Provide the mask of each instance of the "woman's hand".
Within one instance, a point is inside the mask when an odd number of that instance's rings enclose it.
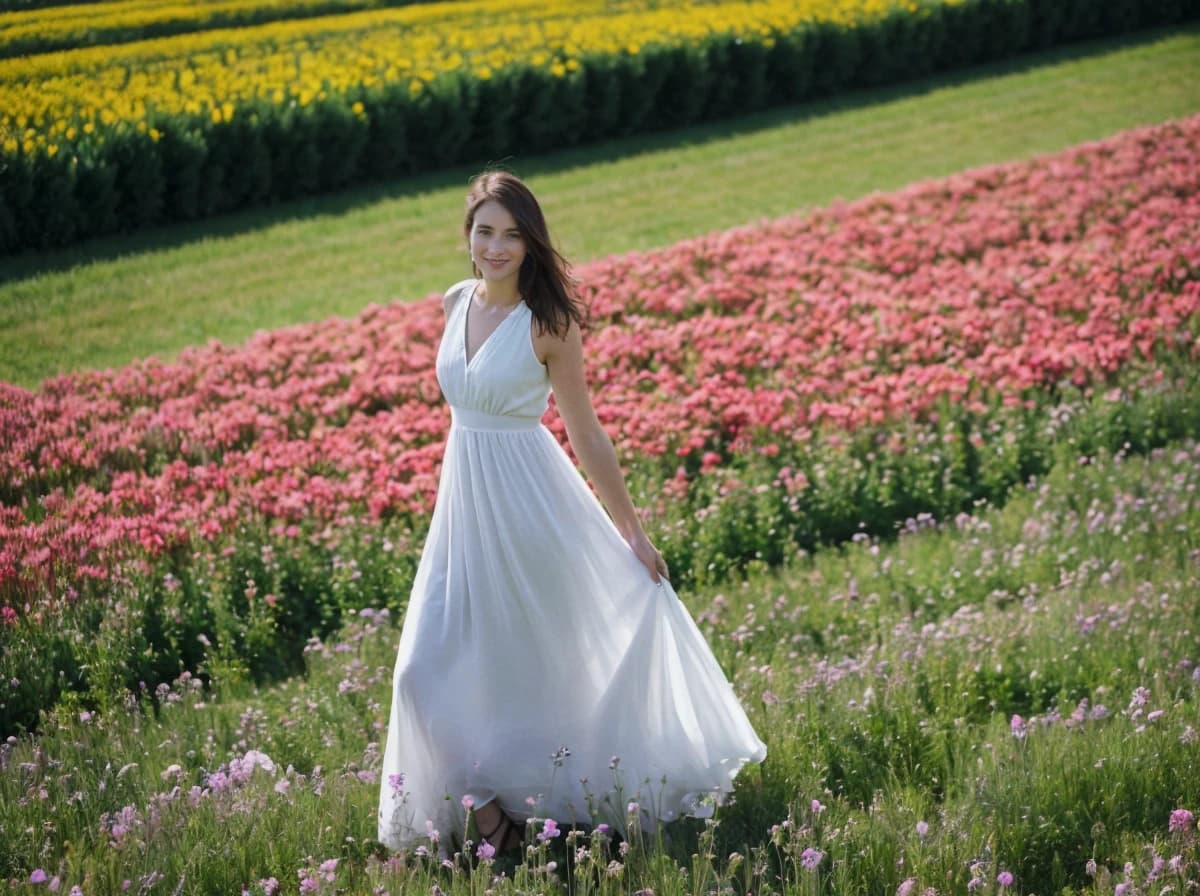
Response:
[[[659,583],[661,578],[669,581],[669,574],[667,564],[660,551],[656,549],[644,532],[638,532],[631,537],[627,537],[627,541],[637,557],[648,570],[654,582]]]

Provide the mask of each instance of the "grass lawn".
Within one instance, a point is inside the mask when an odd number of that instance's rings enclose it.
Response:
[[[892,88],[866,91],[728,122],[539,157],[502,160],[533,183],[566,254],[575,261],[667,244],[682,238],[978,166],[1035,155],[1137,126],[1200,112],[1200,29],[1193,27],[1080,45]],[[183,347],[213,339],[236,343],[256,331],[334,315],[352,316],[369,303],[419,298],[469,273],[459,230],[464,186],[475,169],[458,170],[78,247],[0,261],[0,379],[31,387],[54,373],[118,365],[146,355],[169,357]]]

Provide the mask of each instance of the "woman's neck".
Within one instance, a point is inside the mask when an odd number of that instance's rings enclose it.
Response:
[[[501,281],[494,281],[484,277],[482,289],[476,294],[484,304],[501,307],[510,306],[515,306],[521,299],[518,289],[518,285],[515,278],[507,278]]]

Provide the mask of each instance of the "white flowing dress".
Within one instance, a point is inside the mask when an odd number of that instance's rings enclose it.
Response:
[[[479,806],[493,799],[512,817],[622,826],[631,801],[637,803],[643,830],[685,814],[704,815],[730,791],[733,778],[744,763],[762,761],[766,752],[702,635],[669,583],[655,584],[552,434],[541,423],[550,391],[548,372],[532,350],[530,309],[521,301],[467,361],[465,324],[476,281],[465,281],[452,289],[435,370],[452,415],[434,510],[400,637],[382,773],[378,828],[380,842],[397,849],[463,831],[465,794]]]

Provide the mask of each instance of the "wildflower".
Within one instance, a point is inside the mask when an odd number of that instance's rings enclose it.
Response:
[[[403,773],[393,773],[388,775],[388,783],[393,795],[397,796],[402,793],[405,781]]]
[[[1010,730],[1013,736],[1019,739],[1023,739],[1026,735],[1027,731],[1025,720],[1019,714],[1014,714],[1011,719],[1010,724]]]
[[[825,856],[824,852],[814,848],[810,847],[805,849],[801,856],[801,864],[804,869],[810,871],[815,871]]]
[[[810,807],[813,814],[818,815],[822,813],[827,807],[815,798],[811,802]]]
[[[487,862],[492,860],[496,853],[496,848],[485,840],[480,843],[475,855],[480,861]]]
[[[910,896],[916,887],[916,878],[910,877],[904,880],[898,887],[896,891],[896,896]]]
[[[546,842],[561,835],[561,832],[555,820],[551,818],[547,818],[544,823],[542,831],[537,834],[537,840],[541,842]]]
[[[1005,888],[1012,887],[1014,880],[1014,878],[1011,872],[1006,870],[999,873],[996,880],[1000,887]]]
[[[30,883],[37,884],[45,883],[48,878],[45,871],[41,868],[37,868],[30,874]]]
[[[916,823],[916,832],[919,838],[923,839],[927,836],[929,828],[928,823],[923,820],[921,820]]]
[[[475,803],[473,795],[467,794],[461,798],[461,803],[464,810],[469,811],[473,809]]]
[[[1098,869],[1097,864],[1094,858],[1089,858],[1085,865],[1085,873],[1090,877],[1095,877]]]
[[[274,792],[281,794],[287,794],[290,788],[290,781],[286,778],[280,778],[274,786]]]
[[[1187,809],[1182,808],[1171,811],[1168,827],[1170,832],[1190,832],[1195,830],[1196,824],[1194,814]]]
[[[275,896],[279,888],[279,883],[277,879],[273,877],[258,880],[259,885],[263,890],[265,896]]]

